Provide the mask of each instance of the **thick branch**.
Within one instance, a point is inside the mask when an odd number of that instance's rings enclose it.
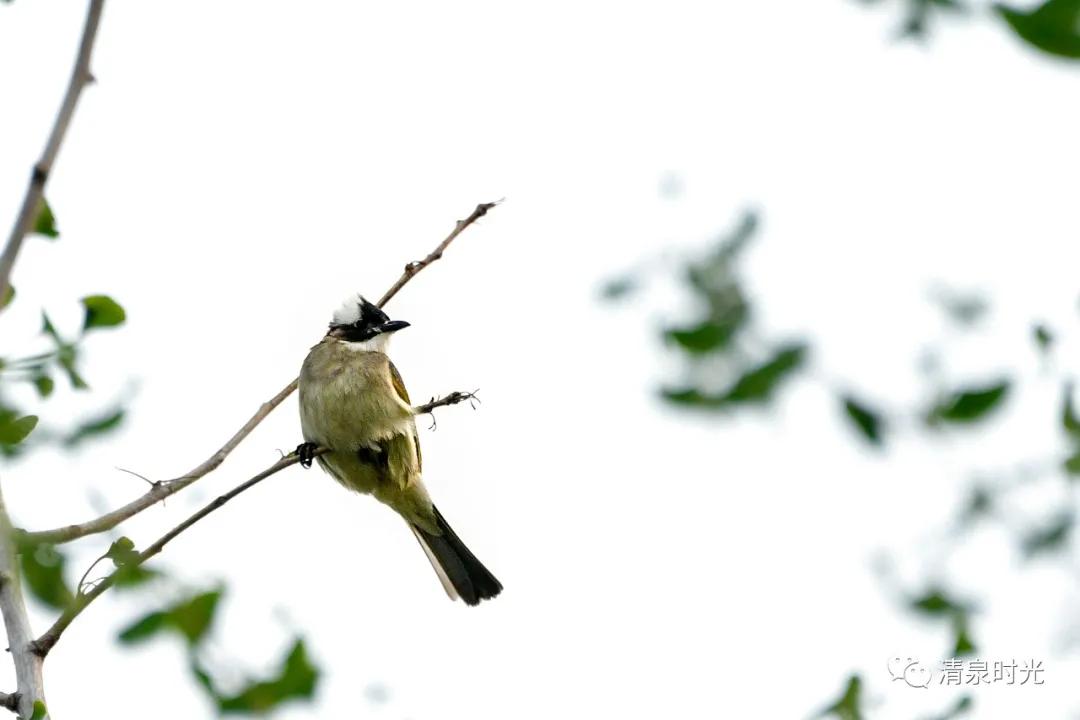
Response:
[[[157,483],[141,497],[98,518],[82,523],[49,530],[26,533],[26,539],[35,542],[65,543],[92,534],[108,531],[127,519],[181,490],[216,469],[235,448],[283,401],[297,388],[298,380],[294,379],[276,395],[264,404],[228,442],[206,461],[185,475],[172,480]],[[377,304],[383,307],[397,292],[423,269],[441,258],[442,254],[458,235],[493,208],[497,203],[480,204],[466,219],[457,222],[453,231],[425,259],[408,264],[403,274],[383,296]],[[418,413],[430,411],[418,409]]]
[[[0,298],[6,297],[10,284],[10,276],[22,244],[36,217],[44,196],[44,188],[61,147],[82,90],[92,79],[89,67],[104,0],[90,0],[79,49],[66,92],[41,157],[34,166],[22,205],[0,260]]]
[[[5,626],[9,649],[15,666],[17,686],[17,693],[5,697],[5,706],[15,710],[21,718],[30,718],[35,700],[44,701],[42,658],[33,651],[33,633],[32,633],[22,591],[13,532],[3,499],[0,494],[0,608]]]

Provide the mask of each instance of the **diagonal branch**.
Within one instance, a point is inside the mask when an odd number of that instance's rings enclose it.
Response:
[[[10,286],[10,276],[22,244],[36,217],[44,196],[44,188],[66,134],[83,88],[93,80],[90,71],[90,61],[102,11],[104,0],[90,0],[79,49],[65,95],[42,154],[33,169],[20,211],[0,259],[0,298],[6,297]]]
[[[167,543],[233,498],[271,476],[299,462],[299,455],[294,451],[263,471],[207,504],[142,551],[134,560],[115,570],[85,593],[80,591],[73,603],[54,623],[49,629],[29,645],[33,654],[42,659],[47,655],[73,620],[85,610],[87,606],[114,585],[118,574],[139,566],[162,551]],[[456,392],[414,408],[417,414],[430,413],[437,408],[456,404],[475,398],[475,392]],[[329,448],[319,447],[313,453],[313,457],[329,452]]]
[[[175,479],[156,483],[144,495],[117,509],[86,522],[43,531],[25,532],[25,538],[32,542],[64,543],[89,535],[108,531],[124,521],[185,488],[217,468],[236,447],[283,401],[297,388],[298,380],[294,379],[271,399],[264,403],[236,434],[212,456],[188,473]],[[406,284],[422,270],[442,257],[443,253],[456,237],[494,207],[497,203],[482,203],[466,219],[457,221],[454,229],[426,258],[408,264],[399,278],[380,300],[378,304],[381,308]],[[418,409],[418,414],[430,411]]]

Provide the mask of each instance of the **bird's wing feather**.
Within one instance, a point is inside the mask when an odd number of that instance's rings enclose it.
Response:
[[[411,406],[411,400],[402,378],[399,372],[393,362],[388,360],[389,367],[392,385],[399,397]],[[419,441],[414,426],[413,439],[417,462],[417,469],[422,471],[422,459]]]

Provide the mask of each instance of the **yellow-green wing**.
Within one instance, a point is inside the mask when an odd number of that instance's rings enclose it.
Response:
[[[392,384],[399,397],[411,406],[411,400],[402,378],[399,372],[393,362],[388,360]],[[418,437],[414,430],[414,442],[417,460],[417,469],[422,471],[422,460],[420,447]]]

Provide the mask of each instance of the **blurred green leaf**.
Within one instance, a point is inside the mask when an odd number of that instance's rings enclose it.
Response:
[[[971,635],[970,631],[968,615],[965,613],[960,613],[953,616],[953,627],[954,637],[953,646],[951,654],[952,657],[959,657],[972,654],[976,651],[977,647]]]
[[[949,319],[960,326],[967,327],[974,325],[985,316],[989,309],[989,304],[985,299],[975,293],[963,293],[945,288],[939,288],[932,291],[931,297],[941,308]]]
[[[253,683],[235,695],[218,698],[218,706],[223,713],[262,714],[290,700],[311,698],[316,688],[320,671],[310,662],[303,640],[297,639],[287,656],[279,672],[274,678]]]
[[[864,720],[865,716],[863,712],[862,683],[860,676],[852,674],[849,678],[843,694],[833,703],[822,711],[816,718],[832,716],[844,720]]]
[[[52,378],[48,374],[42,373],[35,376],[32,381],[38,393],[39,397],[44,398],[50,396],[54,390],[55,384]]]
[[[18,545],[20,564],[25,582],[32,595],[48,606],[58,610],[65,610],[74,598],[65,580],[66,557],[58,551],[54,545],[46,543],[36,544],[20,538]]]
[[[1051,330],[1045,324],[1039,323],[1032,327],[1032,337],[1039,351],[1045,354],[1051,349],[1054,341],[1054,336]]]
[[[44,196],[41,200],[38,210],[31,232],[42,235],[51,239],[57,238],[59,233],[56,227],[55,218],[51,208]]]
[[[77,390],[85,390],[90,387],[77,370],[75,366],[77,355],[77,351],[74,346],[68,345],[63,345],[60,349],[57,355],[57,361],[67,376],[72,387]]]
[[[85,297],[81,301],[85,309],[84,330],[95,328],[114,327],[123,323],[126,318],[126,314],[122,306],[110,297],[105,295],[94,295]]]
[[[865,403],[851,395],[847,395],[841,398],[846,416],[863,437],[871,444],[880,447],[883,443],[882,429],[883,423],[880,413],[872,409]]]
[[[63,345],[63,342],[47,313],[43,311],[42,314],[42,333],[51,337],[58,346]]]
[[[35,700],[33,706],[32,714],[30,720],[44,720],[48,713],[47,708],[44,702],[40,700]]]
[[[928,413],[928,419],[931,423],[942,421],[954,423],[970,423],[980,420],[1001,403],[1007,395],[1010,388],[1010,381],[1004,380],[987,386],[971,388],[960,391],[944,399]]]
[[[908,604],[911,609],[919,613],[930,616],[952,615],[965,613],[969,611],[966,605],[952,599],[943,591],[939,589],[932,589],[923,595],[912,599]]]
[[[195,646],[203,639],[210,628],[223,591],[219,589],[193,596],[163,610],[152,612],[120,631],[118,638],[122,643],[130,644],[140,642],[166,630],[175,632],[184,637],[189,646]]]
[[[993,7],[1007,23],[1014,33],[1029,44],[1049,54],[1065,58],[1080,59],[1080,0],[1049,0],[1031,11],[1022,10],[1003,4],[997,4]]]
[[[139,554],[135,549],[134,542],[126,536],[122,536],[112,543],[104,556],[112,561],[114,566],[118,568],[137,561]]]
[[[2,299],[0,299],[0,310],[6,307],[14,300],[16,293],[14,286],[9,285]]]
[[[117,639],[124,644],[134,644],[150,638],[169,627],[168,612],[156,611],[148,614],[121,630]]]
[[[0,444],[5,445],[16,445],[22,442],[34,429],[38,422],[38,417],[34,415],[23,416],[16,419],[3,417],[9,413],[4,413],[4,415],[0,415]]]
[[[1080,448],[1064,460],[1063,464],[1063,468],[1068,474],[1076,476],[1080,474]]]
[[[735,312],[729,313],[726,318],[710,318],[694,326],[686,328],[669,328],[664,331],[665,338],[679,346],[684,350],[692,354],[702,354],[720,350],[727,346],[735,333],[745,319],[747,314],[744,307],[740,306]]]
[[[781,382],[792,374],[803,364],[807,350],[806,344],[793,343],[784,346],[775,352],[771,359],[744,374],[727,393],[727,401],[737,403],[767,402]]]
[[[604,284],[601,289],[601,299],[608,301],[618,301],[630,296],[638,289],[638,280],[633,276],[628,274],[624,276],[611,279]]]
[[[1080,439],[1080,417],[1077,416],[1073,400],[1073,392],[1074,390],[1072,382],[1067,382],[1064,386],[1062,408],[1062,426],[1066,433],[1073,438]]]
[[[1058,551],[1064,548],[1071,536],[1075,518],[1070,514],[1062,514],[1043,527],[1030,532],[1021,540],[1021,548],[1026,557],[1030,559],[1040,554]]]
[[[725,395],[706,394],[697,389],[691,388],[663,388],[660,395],[667,401],[673,404],[704,409],[715,409],[725,406],[727,402]]]
[[[95,418],[85,421],[63,439],[66,447],[73,447],[92,437],[115,430],[123,422],[126,412],[122,407]]]

